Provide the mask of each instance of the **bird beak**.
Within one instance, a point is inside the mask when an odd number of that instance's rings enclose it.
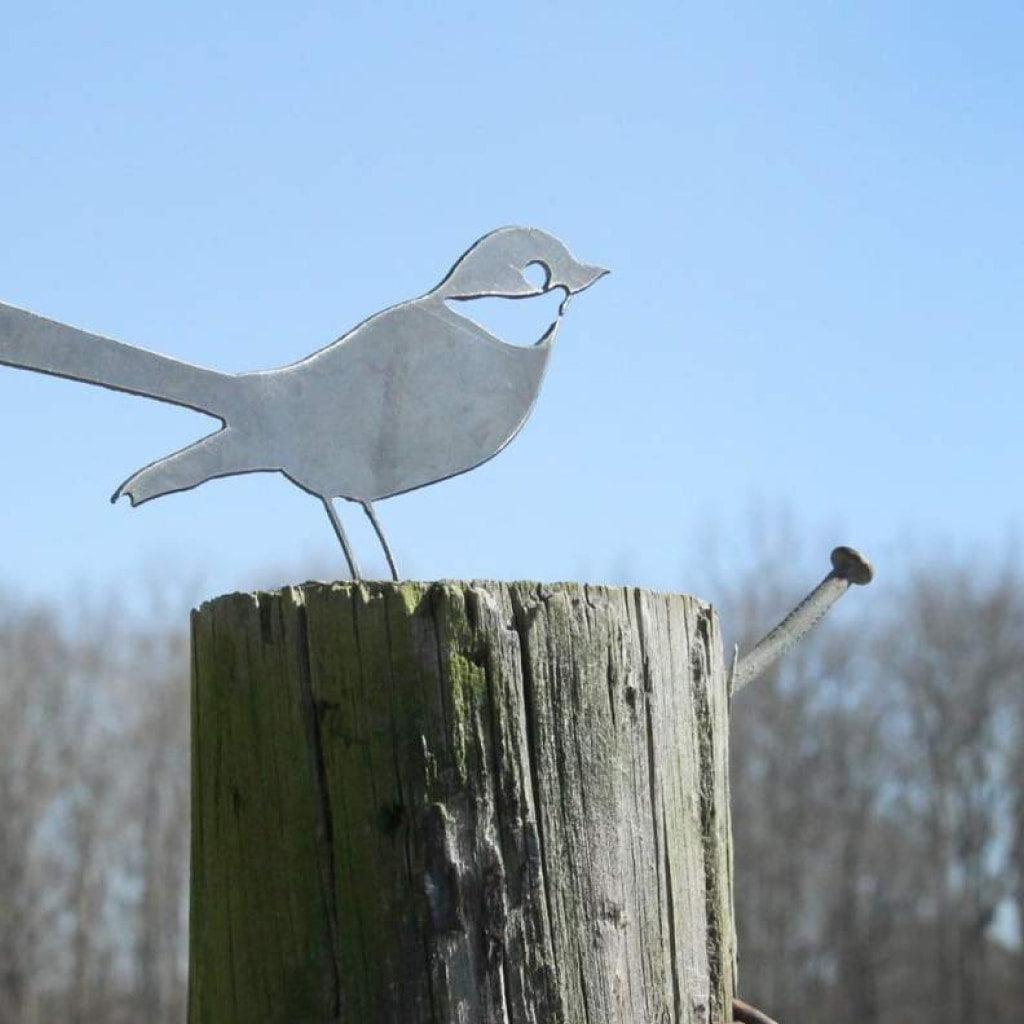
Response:
[[[588,288],[598,280],[610,272],[606,269],[593,265],[577,264],[573,269],[571,274],[564,284],[570,294],[576,294]]]

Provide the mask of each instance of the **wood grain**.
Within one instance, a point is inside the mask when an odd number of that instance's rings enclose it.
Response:
[[[674,1024],[729,1021],[734,969],[727,769],[728,701],[719,632],[713,610],[693,598],[623,588],[458,582],[439,584],[309,584],[271,593],[232,595],[204,605],[193,616],[193,839],[189,1017],[191,1024],[342,1022],[349,1024]]]

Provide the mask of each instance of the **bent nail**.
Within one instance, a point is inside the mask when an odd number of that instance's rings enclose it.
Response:
[[[873,579],[874,571],[869,561],[853,548],[841,546],[834,549],[831,554],[832,570],[811,593],[745,655],[739,658],[732,673],[732,693],[737,692],[760,675],[807,634],[825,615],[851,585],[867,585]]]

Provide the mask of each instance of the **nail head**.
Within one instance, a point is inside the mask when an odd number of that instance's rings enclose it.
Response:
[[[838,546],[831,553],[831,562],[836,575],[856,585],[866,585],[872,581],[874,574],[874,570],[870,562],[854,549],[847,546]]]

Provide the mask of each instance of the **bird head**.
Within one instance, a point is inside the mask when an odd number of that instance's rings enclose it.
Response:
[[[565,290],[567,298],[584,290],[607,273],[605,269],[578,261],[558,239],[546,232],[536,228],[504,227],[491,232],[480,239],[460,258],[446,277],[434,291],[440,298],[463,300],[487,297],[523,298],[545,294],[555,289]],[[538,264],[546,276],[540,285],[526,276],[527,269]]]

